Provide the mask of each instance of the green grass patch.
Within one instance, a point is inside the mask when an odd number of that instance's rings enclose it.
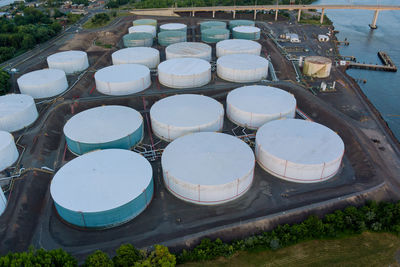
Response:
[[[108,21],[104,21],[103,23],[97,24],[93,24],[91,19],[90,19],[85,23],[82,26],[82,28],[87,29],[94,29],[104,27],[110,24],[116,19],[120,17],[122,17],[132,15],[128,12],[116,12],[116,16],[112,16],[111,11],[110,13],[106,13],[110,16],[110,20]]]
[[[250,266],[339,266],[399,266],[395,258],[396,254],[400,247],[400,237],[396,235],[388,233],[379,233],[365,232],[362,234],[338,239],[326,240],[316,240],[308,241],[274,251],[270,250],[241,251],[236,253],[230,258],[221,257],[216,260],[182,264],[181,266],[193,267],[202,266],[225,266],[229,267]]]
[[[95,41],[95,45],[98,46],[103,47],[108,49],[112,48],[112,45],[110,44],[105,44],[99,41]]]
[[[321,25],[332,25],[332,21],[325,15],[324,14],[324,19],[322,24],[320,24],[320,17],[316,16],[315,17],[301,18],[300,22],[298,23],[303,24]]]

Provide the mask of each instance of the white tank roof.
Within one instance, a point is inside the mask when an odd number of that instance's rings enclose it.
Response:
[[[203,43],[197,42],[179,42],[181,43],[177,43],[169,45],[165,50],[167,59],[178,58],[198,58],[203,59],[207,61],[211,61],[211,55],[212,51],[211,46],[208,45]]]
[[[160,30],[182,30],[188,27],[184,24],[180,23],[166,23],[168,24],[164,24],[160,26]]]
[[[193,132],[206,131],[210,132],[221,131],[223,127],[224,111],[222,104],[212,98],[206,96],[191,94],[184,94],[182,95],[176,95],[167,97],[156,102],[150,109],[150,114],[153,132],[159,137],[164,140],[171,141],[179,137]]]
[[[37,118],[38,114],[35,103],[32,97],[28,95],[20,94],[10,94],[8,95],[0,96],[0,130],[11,132],[17,131],[32,124]]]
[[[260,55],[261,51],[261,45],[255,41],[242,39],[232,39],[228,40],[225,40],[221,41],[216,44],[216,56],[219,57],[226,55],[235,54],[249,54]]]
[[[237,26],[236,28],[235,26],[232,30],[237,32],[244,33],[256,33],[260,32],[260,29],[258,27],[252,26]]]
[[[165,61],[159,64],[158,68],[158,72],[159,78],[160,83],[166,86],[174,88],[182,88],[199,87],[204,85],[208,83],[211,79],[211,67],[210,63],[202,59],[194,58],[173,58]]]
[[[94,75],[96,83],[96,89],[100,92],[104,94],[111,95],[126,95],[135,93],[140,92],[146,89],[151,85],[150,72],[149,68],[143,65],[137,64],[121,64],[119,65],[115,65],[109,66],[99,70]]]
[[[69,74],[85,70],[89,65],[87,54],[86,52],[80,51],[71,50],[67,51],[56,53],[47,57],[47,62],[50,69],[62,69],[65,73]]]
[[[155,26],[149,25],[139,25],[135,26],[129,27],[128,31],[129,33],[140,32],[144,32],[151,33],[153,36],[153,38],[156,37],[156,33],[157,31]]]
[[[114,209],[128,203],[136,198],[145,190],[152,180],[152,168],[149,162],[141,155],[128,150],[116,149],[106,149],[85,154],[74,159],[63,166],[55,175],[50,186],[50,192],[52,197],[57,204],[72,211],[79,212],[100,212]]]
[[[4,131],[0,131],[0,171],[2,171],[7,168],[11,166],[17,160],[19,156],[19,153],[16,147],[13,136],[9,133]]]
[[[23,75],[17,79],[18,86],[22,94],[26,94],[31,96],[36,99],[37,98],[45,98],[55,96],[65,91],[68,87],[68,85],[65,73],[63,70],[55,69],[43,69],[41,70],[33,71]]]
[[[143,118],[139,112],[132,108],[123,106],[112,105],[110,106],[102,106],[93,108],[80,112],[67,121],[64,127],[64,134],[70,139],[79,142],[91,144],[96,144],[114,141],[125,137],[136,131],[143,124]]]
[[[229,119],[238,125],[252,129],[256,129],[260,127],[264,124],[272,120],[284,118],[294,118],[296,107],[296,100],[293,95],[283,90],[268,86],[255,85],[251,86],[246,86],[238,88],[230,92],[227,97],[227,115]]]
[[[161,160],[165,184],[170,191],[176,196],[182,199],[199,204],[217,204],[226,202],[235,199],[247,191],[251,184],[253,179],[255,161],[253,152],[249,146],[239,139],[230,135],[219,133],[202,132],[188,135],[176,139],[165,148]]]
[[[156,68],[160,62],[160,54],[158,50],[150,47],[131,47],[129,48],[125,48],[117,51],[112,54],[112,61],[114,65],[123,64],[141,64],[150,68]]]
[[[328,179],[334,175],[338,171],[344,152],[344,144],[340,136],[328,128],[320,124],[308,121],[297,119],[288,119],[284,120],[277,120],[269,122],[258,129],[256,136],[256,149],[257,159],[262,167],[276,176],[287,180],[299,182],[316,182]]]
[[[268,73],[268,60],[262,57],[256,55],[246,54],[233,54],[220,57],[217,61],[217,73],[219,77],[225,80],[233,82],[254,82],[259,81],[267,77]]]

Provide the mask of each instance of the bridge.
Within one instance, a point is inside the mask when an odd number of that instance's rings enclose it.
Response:
[[[324,17],[325,10],[330,9],[353,10],[371,10],[375,11],[372,22],[369,26],[373,29],[377,28],[376,24],[378,17],[380,11],[395,10],[400,10],[400,6],[374,5],[250,5],[246,6],[222,6],[200,7],[189,7],[171,8],[170,10],[174,12],[190,12],[194,17],[196,12],[212,12],[214,18],[215,16],[215,12],[220,11],[233,13],[233,19],[236,15],[236,11],[254,11],[254,21],[256,18],[258,11],[268,11],[275,10],[275,21],[278,17],[278,12],[281,10],[298,10],[298,21],[300,21],[301,13],[302,10],[315,9],[321,10],[321,15],[320,22],[322,25]]]

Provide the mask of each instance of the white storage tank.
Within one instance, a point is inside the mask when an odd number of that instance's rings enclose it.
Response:
[[[41,70],[33,71],[23,75],[19,78],[17,80],[18,85],[21,93],[29,95],[36,99],[41,98],[46,98],[55,96],[62,93],[68,88],[68,84],[64,70],[54,69],[43,69]]]
[[[232,29],[232,35],[234,39],[240,39],[255,40],[259,40],[260,38],[260,30],[258,27],[250,26],[239,26]]]
[[[219,57],[232,54],[251,54],[259,56],[262,48],[260,44],[256,42],[251,40],[237,39],[232,39],[228,40],[225,40],[221,41],[216,44],[216,56]]]
[[[168,190],[178,198],[192,203],[204,205],[212,205],[224,203],[234,200],[246,193],[251,186],[253,181],[255,161],[252,149],[244,142],[233,136],[221,133],[202,132],[183,136],[175,140],[168,145],[163,152],[161,161],[163,173],[164,182]]]
[[[308,76],[319,78],[325,78],[329,77],[331,69],[332,63],[331,59],[325,57],[317,56],[310,56],[305,58],[303,65],[303,73]]]
[[[79,227],[88,228],[107,228],[120,225],[131,220],[143,212],[150,203],[153,196],[153,187],[152,168],[150,164],[144,157],[137,153],[128,150],[118,149],[107,149],[88,153],[76,158],[64,165],[55,175],[50,186],[50,192],[54,202],[56,210],[62,219],[71,224]]]
[[[246,86],[235,89],[228,94],[226,102],[227,104],[227,117],[236,124],[251,129],[257,129],[266,123],[273,120],[287,118],[294,118],[296,110],[296,100],[293,95],[283,90],[268,86],[254,85],[252,86]]]
[[[160,26],[160,31],[182,31],[186,32],[187,30],[187,26],[185,24],[179,23],[168,23]]]
[[[175,88],[185,88],[200,87],[210,82],[211,78],[211,67],[210,63],[205,60],[197,58],[173,58],[165,61],[159,64],[158,69],[158,78],[160,83],[168,87]]]
[[[323,125],[313,122],[297,119],[287,119],[285,120],[277,120],[269,122],[258,129],[256,136],[256,158],[261,167],[276,177],[286,180],[299,183],[311,183],[324,181],[334,176],[339,171],[344,153],[344,144],[339,135]]]
[[[57,53],[47,57],[47,62],[50,69],[59,69],[63,70],[67,74],[71,74],[77,72],[81,72],[89,67],[88,57],[86,52],[80,51],[71,50]]]
[[[0,172],[4,170],[14,164],[17,160],[19,156],[19,153],[16,147],[14,139],[12,135],[8,132],[4,131],[0,131]]]
[[[130,33],[123,36],[123,42],[125,47],[151,47],[153,44],[153,36],[151,33],[141,32],[133,32],[135,33]]]
[[[150,72],[149,68],[143,65],[137,64],[122,64],[118,65],[114,65],[103,68],[96,72],[94,76],[96,84],[96,89],[101,93],[108,95],[127,95],[135,93],[140,92],[148,88],[151,84]]]
[[[80,112],[67,121],[63,129],[67,144],[70,151],[78,156],[94,150],[115,148],[126,149],[130,149],[139,143],[143,137],[143,119],[140,113],[134,109],[123,106],[112,105],[108,106],[102,106],[93,108]]]
[[[140,64],[146,66],[151,69],[156,68],[160,62],[160,54],[158,50],[150,47],[132,47],[130,48],[125,48],[117,51],[112,54],[112,61],[114,65],[123,64]]]
[[[197,42],[179,42],[181,43],[176,43],[168,46],[165,51],[166,53],[166,59],[179,58],[198,58],[203,59],[207,61],[211,61],[211,55],[212,51],[211,46],[208,45],[203,43]]]
[[[7,204],[7,200],[1,187],[0,185],[0,217],[6,208]]]
[[[141,32],[153,34],[152,35],[154,39],[156,36],[157,30],[155,26],[149,25],[139,25],[135,26],[129,27],[128,32],[131,33],[137,33]]]
[[[182,95],[169,96],[158,101],[150,108],[150,113],[152,129],[155,135],[161,139],[168,141],[171,141],[181,136],[195,132],[210,132],[223,131],[224,109],[222,104],[212,98],[206,96],[191,94],[184,94]]]
[[[268,60],[262,57],[256,55],[246,54],[233,54],[220,57],[217,61],[217,75],[221,78],[228,81],[242,83],[252,82],[256,82],[261,80],[267,78],[268,72]]]
[[[17,131],[29,126],[37,119],[38,115],[37,109],[34,101],[32,97],[28,95],[20,94],[7,94],[9,95],[0,96],[0,130],[5,131],[12,132]]]

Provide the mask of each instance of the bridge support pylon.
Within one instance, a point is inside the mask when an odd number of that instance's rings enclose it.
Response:
[[[298,16],[297,21],[300,22],[301,16],[301,9],[299,9],[298,12]]]
[[[379,10],[375,10],[375,11],[372,23],[370,24],[369,25],[371,29],[377,29],[377,27],[376,23],[378,18],[379,12]]]
[[[324,15],[325,11],[325,10],[323,7],[322,10],[320,20],[320,24],[323,24],[324,17],[325,13]]]
[[[233,17],[235,20],[236,14],[236,10],[233,10]]]
[[[277,21],[278,17],[278,9],[276,9],[275,16],[275,21]]]

